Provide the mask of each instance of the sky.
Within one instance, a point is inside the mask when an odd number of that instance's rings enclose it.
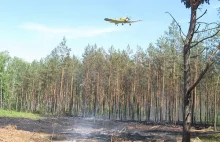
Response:
[[[163,35],[172,21],[172,18],[164,12],[170,12],[182,27],[185,33],[187,32],[190,13],[190,9],[186,9],[181,0],[154,0],[150,1],[146,0],[78,0],[27,0],[0,0],[0,52],[7,50],[12,57],[16,56],[30,62],[36,59],[38,60],[45,57],[50,54],[53,49],[62,41],[63,36],[66,36],[68,48],[71,48],[71,54],[73,54],[80,58],[84,52],[85,47],[89,44],[92,45],[96,44],[98,47],[102,47],[107,50],[113,45],[117,49],[126,49],[128,43],[134,52],[138,45],[147,50],[149,43],[155,43],[158,38]],[[209,5],[205,4],[201,6],[202,10],[198,12],[200,14],[206,9],[208,10],[207,14],[200,20],[203,21],[213,22],[219,19],[216,8],[220,6],[220,2],[217,0],[211,0]],[[104,21],[104,18],[117,18],[128,16],[133,20],[144,20],[138,23],[134,23],[130,26],[127,24],[123,26],[121,25],[116,26],[116,25]]]

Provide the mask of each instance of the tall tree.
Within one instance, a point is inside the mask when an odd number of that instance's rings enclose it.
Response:
[[[7,80],[8,82],[7,78],[8,78],[6,70],[7,70],[7,64],[10,58],[10,57],[7,51],[3,52],[0,52],[0,108],[3,108],[4,103],[4,99],[8,90],[7,85],[8,83]]]
[[[211,55],[208,61],[207,62],[205,69],[202,71],[196,81],[191,84],[190,79],[191,81],[190,70],[190,50],[197,45],[208,38],[212,38],[211,37],[207,37],[195,43],[192,42],[194,35],[194,34],[198,32],[199,26],[197,26],[198,21],[206,12],[205,10],[204,14],[198,17],[197,16],[197,11],[200,5],[204,3],[204,2],[209,4],[209,0],[181,0],[181,2],[183,2],[186,7],[191,9],[190,19],[190,23],[189,27],[188,32],[184,41],[183,56],[183,60],[184,68],[183,66],[184,72],[184,85],[183,89],[184,95],[184,103],[183,122],[184,122],[183,127],[183,134],[182,141],[185,142],[190,142],[190,137],[191,117],[192,102],[191,93],[193,89],[194,89],[203,77],[212,63],[211,59],[212,59],[214,54],[217,52],[218,48],[220,48],[220,44],[217,48]],[[217,33],[212,36],[212,37],[218,33],[218,30]]]

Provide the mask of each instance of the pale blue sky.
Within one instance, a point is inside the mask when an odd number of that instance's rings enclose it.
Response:
[[[181,0],[159,0],[161,1],[153,0],[150,1],[144,0],[78,0],[31,0],[0,0],[1,4],[0,5],[0,51],[8,50],[11,56],[15,56],[20,57],[28,61],[45,57],[59,44],[63,36],[67,36],[67,44],[72,49],[71,53],[80,57],[84,51],[85,46],[89,44],[96,44],[107,49],[112,45],[118,49],[125,49],[128,44],[135,50],[138,45],[145,49],[147,48],[150,42],[155,43],[157,38],[163,34],[172,21],[171,17],[167,14],[165,14],[166,11],[170,12],[182,26],[185,32],[187,31],[189,16],[189,11],[191,10],[185,8]],[[217,0],[211,0],[210,5],[205,5],[201,7],[207,8],[208,12],[202,20],[206,20],[212,22],[218,20],[217,11],[216,9],[220,4]],[[130,16],[132,20],[142,19],[142,22],[132,24],[132,26],[127,25],[119,26],[104,21],[104,18],[119,18],[125,16]]]

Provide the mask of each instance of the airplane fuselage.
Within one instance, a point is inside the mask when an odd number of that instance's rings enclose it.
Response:
[[[127,17],[121,17],[120,20],[123,21],[127,21]]]
[[[131,23],[137,22],[142,20],[138,20],[134,21],[130,20],[130,18],[126,17],[121,17],[121,18],[117,20],[118,19],[114,19],[106,18],[104,20],[109,22],[112,23],[116,23],[114,24],[118,26],[118,24],[122,24],[123,25],[127,23],[130,25],[131,25]]]

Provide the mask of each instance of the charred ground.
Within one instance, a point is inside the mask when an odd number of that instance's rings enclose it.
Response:
[[[13,133],[14,136],[18,130],[26,131],[32,132],[35,137],[37,137],[39,133],[47,135],[47,140],[52,139],[52,135],[54,140],[67,141],[76,140],[81,141],[79,140],[96,141],[169,141],[173,142],[181,140],[182,130],[182,126],[178,125],[163,124],[148,123],[144,122],[126,121],[121,121],[94,119],[89,118],[71,117],[57,117],[34,120],[23,118],[7,118],[3,117],[5,118],[0,118],[0,126],[4,133],[0,134],[0,138],[2,137],[1,135],[7,135],[5,132],[7,130],[11,132],[14,130],[11,129],[5,129],[8,125],[17,126]],[[192,130],[192,136],[194,137],[211,136],[217,134],[210,129],[204,130]],[[42,141],[39,139],[35,139],[31,141]],[[55,138],[55,136],[59,136],[59,138]],[[27,135],[29,136],[29,132]],[[202,127],[199,128],[202,129]],[[9,134],[12,135],[12,133]]]

